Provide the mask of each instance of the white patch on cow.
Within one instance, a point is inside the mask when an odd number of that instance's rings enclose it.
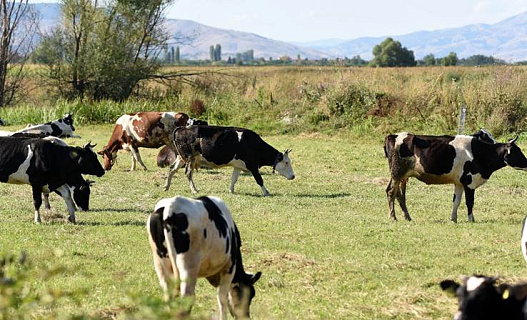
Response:
[[[27,171],[30,165],[30,162],[34,154],[34,153],[31,149],[31,145],[28,145],[28,155],[27,157],[22,164],[18,167],[17,171],[11,174],[8,178],[7,183],[14,184],[29,184],[29,177],[27,173]]]
[[[521,248],[524,259],[527,263],[527,217],[526,217],[523,222],[522,232],[521,243]]]
[[[243,133],[243,131],[236,131],[236,132],[238,136],[239,141],[241,141]]]
[[[469,292],[476,290],[485,280],[485,278],[481,277],[475,277],[473,276],[469,278],[466,283],[466,290]]]
[[[246,165],[244,161],[239,159],[233,159],[226,165],[228,166],[232,166],[232,167],[240,169],[244,171],[247,171],[247,169]]]
[[[398,133],[395,142],[395,146],[394,146],[396,150],[399,150],[401,145],[403,144],[404,139],[408,136],[408,132],[400,132],[402,133]]]

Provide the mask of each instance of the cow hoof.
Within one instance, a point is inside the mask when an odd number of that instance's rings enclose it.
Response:
[[[68,218],[68,222],[73,223],[71,224],[76,224],[76,222],[75,218],[69,217]]]
[[[456,223],[457,223],[457,219],[451,219],[451,222]]]

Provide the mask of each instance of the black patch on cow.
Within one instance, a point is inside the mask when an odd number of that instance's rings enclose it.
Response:
[[[59,126],[53,123],[51,123],[50,126],[52,130],[51,135],[54,136],[59,137],[62,133],[62,131]]]
[[[205,229],[203,229],[203,234],[205,240],[207,237],[207,230]]]
[[[237,274],[243,272],[243,266],[241,263],[241,250],[240,252],[241,241],[240,237],[239,232],[236,226],[235,225],[235,230],[231,230],[231,234],[232,244],[230,249],[231,259],[231,266],[228,271],[229,274],[233,272],[234,266],[238,265],[238,260],[240,266],[237,267],[236,272]],[[238,257],[239,255],[239,259],[237,259]],[[236,279],[236,274],[235,277]],[[234,278],[233,281],[234,283]]]
[[[196,199],[202,201],[208,213],[209,219],[213,221],[219,233],[220,237],[226,238],[227,234],[228,227],[227,222],[218,206],[209,198],[204,196]]]
[[[189,225],[187,216],[183,213],[174,213],[164,221],[166,230],[173,233],[172,235],[177,255],[188,251],[190,246],[190,239],[189,235],[186,231]]]
[[[465,186],[470,185],[472,182],[472,177],[468,174],[472,174],[476,173],[474,169],[474,166],[472,161],[467,161],[464,165],[463,169],[463,173],[460,179],[460,182]]]
[[[429,140],[427,144],[420,142],[417,144],[426,146],[424,149],[414,144],[414,153],[419,157],[421,165],[423,166],[425,173],[438,175],[450,173],[454,164],[454,160],[456,156],[456,150],[452,145],[448,144],[448,141],[438,140],[431,141]],[[417,141],[425,141],[422,139],[418,139]],[[415,142],[417,138],[414,139]]]
[[[226,249],[225,253],[228,253],[230,248],[230,244],[229,239],[228,237],[226,240]]]
[[[157,254],[160,258],[168,258],[168,253],[167,249],[163,244],[165,240],[164,232],[163,227],[163,213],[164,207],[161,207],[151,214],[150,219],[150,233],[154,242],[156,246],[156,250]]]

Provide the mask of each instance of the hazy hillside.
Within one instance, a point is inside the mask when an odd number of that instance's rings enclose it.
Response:
[[[477,54],[492,56],[509,61],[527,60],[527,12],[525,12],[492,25],[484,24],[469,25],[462,27],[431,31],[421,31],[403,35],[391,35],[394,39],[399,41],[407,48],[413,51],[417,59],[431,53],[438,57],[446,56],[451,52],[456,52],[458,57],[462,58]],[[372,59],[372,47],[384,40],[387,36],[381,37],[365,37],[334,44],[333,46],[323,45],[300,44],[309,47],[325,51],[333,56],[348,57],[359,55],[363,58]]]
[[[381,42],[388,36],[392,37],[414,52],[417,59],[431,53],[438,57],[446,56],[451,52],[456,52],[458,57],[462,58],[477,54],[492,56],[511,62],[523,60],[527,60],[527,11],[492,25],[484,24],[469,25],[462,27],[431,31],[421,31],[403,35],[390,35],[379,37],[364,37],[352,40],[334,39],[324,39],[303,43],[297,42],[291,43],[269,39],[252,33],[216,28],[188,20],[167,19],[166,29],[172,37],[171,44],[180,46],[181,57],[185,59],[208,59],[210,46],[218,44],[222,45],[222,58],[226,58],[253,49],[255,57],[260,57],[277,59],[281,56],[286,55],[294,59],[299,55],[303,58],[318,59],[325,57],[350,57],[358,55],[366,59],[372,59],[372,48]],[[60,19],[60,5],[56,3],[34,4],[41,14],[43,30],[47,30],[55,25]]]

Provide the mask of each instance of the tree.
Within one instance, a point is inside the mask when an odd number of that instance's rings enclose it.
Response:
[[[105,7],[101,7],[96,0],[62,0],[62,22],[53,33],[45,36],[39,50],[46,59],[49,70],[49,77],[65,98],[83,98],[87,95],[96,100],[104,99],[121,100],[128,98],[141,80],[147,79],[160,67],[156,58],[162,52],[168,38],[161,27],[164,20],[164,13],[171,0],[154,0],[150,1],[134,0],[109,0],[104,2]]]
[[[177,46],[175,51],[175,55],[174,59],[176,63],[180,63],[180,50],[179,46]]]
[[[216,46],[214,50],[214,61],[221,61],[221,46],[220,44],[216,44]]]
[[[13,103],[18,92],[20,91],[22,82],[26,79],[23,71],[25,64],[28,60],[32,45],[33,39],[37,25],[37,19],[35,13],[28,4],[28,0],[11,1],[1,0],[0,3],[0,93],[0,107]]]
[[[427,54],[423,59],[425,67],[426,66],[434,66],[436,64],[436,60],[434,55],[432,54]]]
[[[443,58],[442,57],[441,64],[444,66],[454,66],[457,64],[458,60],[457,54],[454,52],[450,52],[449,55]]]
[[[395,41],[389,37],[384,40],[381,44],[377,45],[373,48],[373,52],[374,58],[370,63],[371,66],[389,67],[404,66],[415,66],[416,64],[413,51],[409,50],[402,46],[399,41]]]

